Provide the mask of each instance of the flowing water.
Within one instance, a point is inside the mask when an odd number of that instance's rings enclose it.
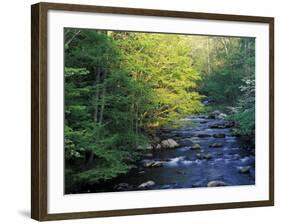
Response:
[[[94,192],[105,192],[116,191],[116,185],[122,183],[120,188],[117,190],[140,190],[139,185],[148,181],[154,181],[154,184],[147,189],[168,189],[198,187],[206,187],[210,181],[223,181],[227,186],[240,185],[251,185],[255,184],[255,158],[254,153],[242,144],[238,137],[231,135],[231,129],[221,126],[215,127],[226,122],[221,119],[209,119],[203,116],[193,116],[185,119],[195,124],[192,127],[188,126],[183,128],[162,130],[160,135],[161,139],[166,139],[171,138],[177,141],[181,145],[175,149],[167,149],[155,150],[150,154],[146,156],[137,164],[137,168],[132,170],[130,173],[118,178],[112,182],[98,186],[87,191]],[[161,162],[162,167],[145,168],[142,161],[157,161]],[[191,149],[191,144],[199,144],[202,148],[195,150]],[[209,147],[215,142],[217,147]],[[246,172],[241,172],[241,169],[246,169]]]

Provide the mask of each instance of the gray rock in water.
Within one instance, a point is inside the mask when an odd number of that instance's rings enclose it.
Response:
[[[195,137],[203,138],[210,137],[212,136],[210,134],[202,133],[198,133]]]
[[[203,181],[198,181],[192,184],[193,189],[194,188],[199,187],[203,187]]]
[[[143,156],[145,157],[153,157],[153,154],[152,153],[148,153]]]
[[[161,149],[161,145],[159,144],[157,144],[155,148],[158,150]]]
[[[139,189],[145,189],[153,187],[155,184],[155,182],[150,180],[150,181],[145,182],[139,185],[138,188]]]
[[[209,126],[209,128],[214,129],[225,129],[226,128],[224,124],[213,124]]]
[[[217,110],[212,112],[208,115],[208,118],[213,119],[224,119],[228,116],[225,114],[220,112],[220,111]]]
[[[208,182],[207,186],[210,187],[216,187],[227,186],[227,184],[225,182],[221,181],[213,180],[215,181],[212,181]]]
[[[162,140],[161,142],[161,146],[165,149],[175,148],[179,146],[179,145],[175,140],[171,139],[166,139],[168,140]]]
[[[115,184],[114,189],[120,191],[124,191],[132,189],[132,185],[131,187],[128,183],[120,183],[116,185]]]
[[[153,148],[154,147],[150,144],[145,144],[147,145],[141,145],[137,146],[137,149],[140,150],[152,150]]]
[[[250,171],[251,166],[250,168],[250,166],[246,166],[244,167],[240,167],[239,169],[239,173],[244,174],[251,172]]]
[[[203,159],[210,160],[212,158],[211,154],[207,153],[208,154],[203,154],[202,158],[203,156]]]
[[[196,156],[198,159],[203,160],[204,159],[208,160],[212,159],[212,155],[208,153],[203,154],[205,153],[201,154],[202,153],[197,153]]]
[[[222,147],[222,144],[220,143],[213,143],[209,145],[209,147],[218,148]]]
[[[155,168],[158,167],[162,167],[164,162],[160,161],[156,161],[150,166]]]
[[[218,134],[213,134],[213,137],[216,138],[225,138],[226,135],[222,133],[216,133]]]
[[[158,137],[156,135],[153,139],[153,142],[156,143],[160,143],[161,141],[162,140]]]
[[[185,175],[186,173],[184,171],[180,170],[176,170],[176,173],[181,175]]]
[[[147,168],[152,166],[152,164],[156,161],[152,160],[142,160],[141,162],[143,167]]]
[[[201,148],[202,147],[198,144],[196,143],[192,145],[191,148],[193,150],[200,150]]]
[[[225,124],[224,124],[226,128],[230,128],[234,127],[235,123],[232,121],[226,121]]]
[[[164,163],[164,161],[147,160],[146,160],[142,160],[141,162],[143,167],[146,168],[151,168],[162,167]]]

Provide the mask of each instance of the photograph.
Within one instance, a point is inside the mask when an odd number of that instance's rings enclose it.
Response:
[[[73,28],[64,26],[64,193],[69,194],[115,192],[172,189],[222,187],[249,185],[255,185],[255,66],[256,38],[244,36],[224,36],[146,32]]]

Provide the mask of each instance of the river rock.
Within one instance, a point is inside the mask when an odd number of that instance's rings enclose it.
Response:
[[[143,167],[148,168],[152,166],[152,164],[156,161],[152,160],[142,160],[141,162]]]
[[[210,160],[212,158],[211,154],[207,153],[202,155],[203,159]]]
[[[215,181],[212,181],[208,182],[207,187],[214,187],[227,186],[227,184],[225,182],[221,181],[213,180]]]
[[[202,138],[211,137],[211,135],[209,134],[203,133],[199,133],[194,136],[197,137]]]
[[[145,182],[139,185],[138,188],[139,189],[145,189],[153,187],[155,184],[155,182],[150,180],[150,181]]]
[[[250,166],[246,166],[244,167],[240,167],[239,169],[239,173],[244,174],[251,172],[250,171],[251,166],[250,168]]]
[[[216,138],[225,138],[225,134],[221,133],[216,133],[218,134],[213,134],[213,137]]]
[[[213,143],[209,145],[209,147],[218,148],[222,147],[222,144],[220,143]]]
[[[184,171],[180,170],[176,170],[176,173],[181,175],[185,175],[186,173]]]
[[[162,167],[164,162],[160,161],[156,161],[150,166],[153,167]]]
[[[224,119],[228,116],[225,114],[220,112],[220,111],[217,110],[212,112],[208,115],[208,118],[213,119]]]
[[[152,141],[156,144],[161,142],[161,139],[159,137],[155,136]]]
[[[164,161],[147,160],[146,160],[142,160],[141,162],[143,167],[146,168],[151,168],[162,167],[164,163]]]
[[[201,146],[197,143],[196,143],[192,145],[191,148],[193,150],[200,150],[201,148]]]
[[[128,183],[120,183],[114,186],[114,188],[115,190],[120,191],[126,191],[132,189],[132,185],[131,187]]]
[[[179,146],[179,144],[174,140],[170,138],[170,139],[163,140],[161,141],[161,145],[164,149],[175,148]]]
[[[225,129],[226,128],[224,124],[220,123],[216,123],[218,124],[213,124],[209,126],[209,128],[214,129]]]
[[[146,145],[141,145],[137,146],[137,149],[140,150],[152,150],[153,148],[154,147],[150,144],[144,144]]]
[[[201,154],[202,153],[197,153],[196,156],[198,159],[203,160],[204,159],[208,160],[212,159],[212,155],[208,153],[203,154],[205,153]]]
[[[145,157],[153,157],[153,154],[152,153],[148,153],[143,156]]]
[[[201,187],[203,187],[203,181],[198,181],[192,184],[193,189],[194,188]]]
[[[161,144],[157,144],[155,148],[156,149],[158,150],[161,149]]]
[[[235,122],[231,121],[225,121],[224,125],[226,129],[227,128],[231,128],[235,126]]]

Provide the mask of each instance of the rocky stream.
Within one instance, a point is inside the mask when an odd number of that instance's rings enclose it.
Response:
[[[222,117],[218,116],[192,116],[185,119],[195,125],[172,129],[162,129],[159,135],[161,141],[151,153],[145,154],[141,160],[136,164],[136,168],[131,170],[128,174],[122,176],[110,183],[96,186],[94,190],[90,188],[90,192],[103,192],[154,189],[172,189],[181,188],[204,187],[230,186],[239,185],[251,185],[255,184],[255,159],[254,150],[244,145],[237,136],[233,135],[231,131],[233,124]]]

